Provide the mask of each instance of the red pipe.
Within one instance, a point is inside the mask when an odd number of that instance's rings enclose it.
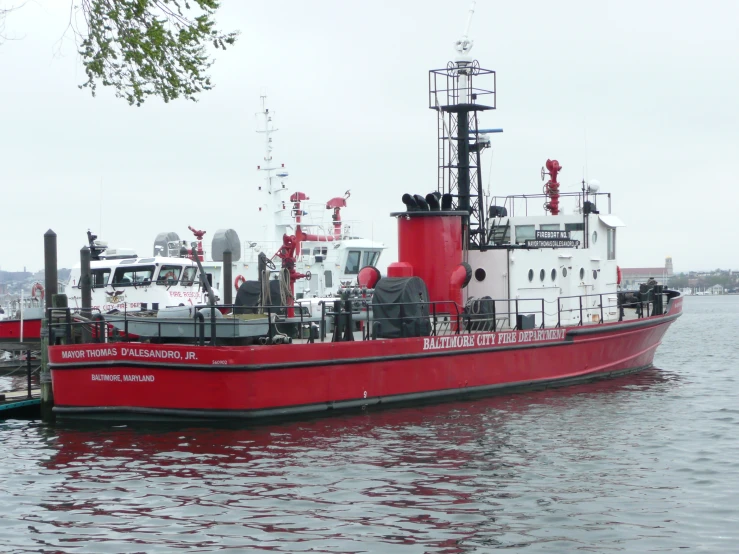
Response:
[[[340,240],[341,236],[341,217],[340,212],[342,207],[347,207],[346,198],[335,197],[329,200],[326,205],[326,209],[333,209],[332,219],[334,228],[334,236],[335,240]]]
[[[552,160],[548,159],[546,163],[546,167],[550,175],[550,179],[545,186],[545,192],[551,200],[545,204],[545,208],[553,214],[551,215],[559,215],[559,191],[560,183],[557,182],[557,177],[558,173],[562,168],[557,160]]]
[[[470,275],[469,267],[465,264],[460,264],[451,272],[449,287],[449,298],[457,302],[460,306],[462,305],[461,298],[461,290],[469,283]]]

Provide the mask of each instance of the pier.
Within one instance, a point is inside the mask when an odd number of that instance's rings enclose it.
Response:
[[[33,384],[32,375],[38,372],[40,361],[32,359],[32,352],[37,351],[40,345],[29,343],[9,342],[11,343],[0,343],[0,351],[6,351],[20,356],[16,359],[4,364],[1,369],[0,376],[7,376],[12,375],[19,376],[24,375],[26,379],[23,387],[19,387],[15,390],[0,392],[0,419],[19,417],[39,416],[41,400],[39,386]],[[26,359],[21,358],[24,354]]]

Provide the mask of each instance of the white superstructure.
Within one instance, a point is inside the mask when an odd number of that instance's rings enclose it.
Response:
[[[249,208],[255,212],[249,216],[260,222],[258,236],[241,241],[234,230],[220,229],[213,234],[210,251],[204,247],[203,270],[210,275],[214,290],[223,302],[225,287],[232,287],[233,299],[241,282],[258,280],[258,259],[262,252],[277,266],[269,271],[271,279],[279,279],[281,260],[277,255],[283,245],[283,236],[294,237],[297,245],[294,255],[296,272],[307,276],[294,281],[295,300],[333,296],[343,287],[355,284],[360,268],[367,266],[376,266],[385,247],[382,243],[366,238],[367,230],[362,228],[361,222],[341,220],[341,210],[346,207],[351,191],[345,191],[342,195],[319,202],[312,201],[306,193],[298,191],[291,192],[288,186],[288,172],[283,163],[275,163],[273,153],[273,136],[277,129],[274,124],[274,115],[266,106],[266,97],[263,96],[257,132],[264,137],[265,154],[257,169],[262,175]],[[229,232],[234,241],[229,244],[233,258],[231,283],[225,283],[223,277],[222,244],[216,245],[217,237],[225,237]],[[176,244],[174,251],[182,245]]]
[[[185,257],[169,257],[161,256],[141,257],[129,251],[125,254],[109,249],[97,259],[90,262],[91,270],[92,310],[104,313],[163,309],[175,306],[192,306],[205,303],[208,297],[201,288],[198,269],[195,262]],[[81,270],[78,266],[72,269],[66,291],[69,308],[82,308],[80,281]]]

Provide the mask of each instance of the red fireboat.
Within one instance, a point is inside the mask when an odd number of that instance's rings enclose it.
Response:
[[[279,251],[263,260],[248,303],[237,298],[234,305],[205,305],[190,319],[179,319],[163,310],[156,317],[99,315],[88,321],[50,318],[50,362],[56,414],[65,417],[116,418],[164,417],[256,419],[511,392],[524,389],[561,386],[620,375],[650,367],[666,330],[682,313],[682,296],[653,280],[634,290],[624,290],[617,262],[617,233],[623,222],[611,212],[611,197],[594,182],[583,183],[579,192],[562,192],[557,178],[563,167],[557,160],[547,160],[541,171],[543,190],[535,194],[489,197],[482,191],[481,159],[497,129],[478,128],[478,119],[496,108],[495,71],[484,69],[468,55],[472,44],[466,36],[457,42],[457,57],[444,69],[429,71],[429,106],[439,116],[439,181],[437,190],[425,195],[407,193],[401,197],[406,209],[390,214],[397,220],[399,257],[382,277],[374,266],[361,269],[356,283],[344,287],[339,297],[323,299],[320,316],[304,313],[294,295],[294,281],[307,277],[294,269],[302,232],[286,235]]]

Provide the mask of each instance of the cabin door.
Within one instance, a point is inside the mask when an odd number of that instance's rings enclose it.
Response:
[[[574,295],[580,294],[572,284],[577,284],[577,269],[572,267],[572,263],[570,259],[560,259],[560,297],[558,305],[560,322],[561,326],[566,326],[574,323],[579,320],[578,298],[570,298]]]

